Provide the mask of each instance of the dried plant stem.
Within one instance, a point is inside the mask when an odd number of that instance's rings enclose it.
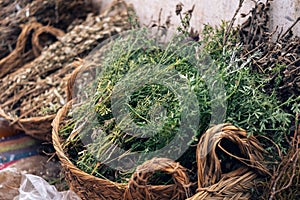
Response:
[[[223,46],[226,44],[228,36],[231,30],[236,19],[236,17],[242,7],[242,6],[244,2],[244,0],[240,0],[239,3],[239,5],[234,14],[227,29],[225,35],[224,33],[223,42]]]
[[[273,176],[270,184],[271,188],[269,199],[270,200],[274,199],[276,195],[292,186],[293,181],[296,175],[297,166],[299,158],[300,150],[299,152],[300,137],[298,128],[300,127],[297,126],[298,120],[298,112],[296,115],[296,127],[293,138],[292,139],[291,150],[283,159],[282,157],[282,162],[279,164],[276,170],[274,170]],[[284,176],[286,173],[289,179],[287,181]],[[276,188],[279,187],[281,188]]]
[[[300,21],[300,17],[298,17],[296,21],[291,25],[281,37],[282,38],[284,38],[289,32],[289,30],[290,32],[292,28]]]

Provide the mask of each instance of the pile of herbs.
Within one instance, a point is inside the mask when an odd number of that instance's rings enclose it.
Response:
[[[291,122],[295,115],[282,109],[286,105],[293,107],[295,112],[299,101],[299,97],[291,97],[283,103],[277,99],[275,92],[266,94],[263,89],[268,79],[257,73],[251,73],[252,58],[260,55],[259,51],[248,54],[248,57],[241,57],[242,45],[239,41],[238,32],[232,29],[229,33],[225,31],[228,24],[224,23],[219,27],[214,28],[206,25],[198,41],[194,42],[184,33],[180,33],[166,44],[161,42],[154,37],[146,37],[148,30],[130,32],[128,37],[120,37],[108,46],[101,57],[101,69],[91,85],[97,89],[91,90],[92,95],[72,110],[74,119],[60,131],[61,136],[66,139],[76,129],[81,133],[66,142],[66,150],[72,160],[78,168],[94,176],[118,182],[127,182],[134,170],[134,164],[140,164],[149,158],[150,152],[155,152],[170,144],[172,140],[176,140],[175,144],[170,149],[170,155],[187,145],[189,147],[177,160],[191,171],[192,182],[196,171],[195,147],[201,135],[211,126],[212,108],[213,104],[219,103],[220,98],[225,99],[225,104],[217,105],[227,109],[221,114],[225,122],[229,122],[236,126],[246,129],[248,133],[257,136],[268,136],[284,151],[283,139],[285,134],[290,130]],[[181,93],[177,93],[174,88],[167,87],[159,82],[162,78],[178,80],[182,78],[186,81],[181,85],[186,92],[195,94],[197,101],[196,111],[191,109],[189,113],[186,107],[195,102],[183,104],[181,99],[187,99]],[[187,119],[197,118],[197,127],[193,127],[188,130],[189,134],[181,131],[183,113]],[[210,94],[210,89],[213,85],[214,79],[223,83],[225,93],[220,96]],[[113,104],[121,105],[119,113],[124,109],[129,115],[121,115],[121,119],[117,120],[114,111]],[[156,70],[157,77],[151,76],[147,83],[143,84],[135,78],[146,76]],[[113,162],[123,159],[122,167],[111,167]],[[155,132],[150,136],[144,131],[144,127]],[[134,130],[126,125],[134,124],[138,127]],[[156,180],[162,184],[166,184],[169,180]],[[222,44],[225,33],[227,35],[226,44]],[[114,96],[116,86],[121,92]],[[267,150],[272,151],[274,147],[270,145]],[[174,74],[172,70],[176,70],[180,74]],[[159,77],[160,73],[168,75]],[[156,157],[164,156],[157,153]],[[210,75],[214,78],[206,78]]]

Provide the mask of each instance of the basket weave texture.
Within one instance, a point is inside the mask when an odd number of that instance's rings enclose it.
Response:
[[[198,187],[196,193],[192,194],[192,185],[187,174],[187,170],[177,162],[166,158],[154,158],[137,167],[127,184],[116,183],[109,180],[95,177],[82,171],[75,166],[66,155],[62,140],[59,136],[59,131],[62,126],[72,104],[71,100],[67,104],[60,109],[52,124],[53,128],[52,138],[55,149],[63,167],[66,177],[71,189],[75,191],[82,199],[126,199],[130,200],[147,199],[166,199],[164,200],[175,199],[202,200],[207,199],[249,199],[251,196],[251,190],[254,185],[254,181],[261,174],[269,173],[261,162],[263,158],[262,154],[263,150],[258,141],[254,136],[247,137],[246,131],[229,124],[220,124],[209,129],[202,136],[197,147]],[[239,167],[226,173],[222,173],[222,164],[217,154],[217,149],[221,149],[224,153],[240,162]],[[157,171],[172,175],[173,183],[168,185],[149,185],[148,180]],[[231,153],[221,146],[224,139],[229,141],[240,150],[238,156]]]

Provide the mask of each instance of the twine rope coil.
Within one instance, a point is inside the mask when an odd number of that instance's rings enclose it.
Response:
[[[179,163],[167,158],[154,158],[147,161],[142,164],[143,165],[138,166],[135,172],[129,181],[124,194],[124,199],[170,199],[185,199],[190,196],[190,188],[189,190],[190,184],[189,179],[186,173],[186,169],[179,164]],[[149,178],[157,171],[165,172],[166,173],[172,175],[173,180],[175,184],[157,186],[147,185]]]
[[[251,190],[254,186],[254,181],[258,176],[260,174],[269,174],[268,170],[262,162],[263,160],[263,153],[264,151],[258,140],[252,135],[247,138],[247,133],[244,129],[238,128],[229,123],[217,125],[207,130],[205,134],[203,134],[197,146],[197,150],[196,154],[197,158],[198,176],[198,186],[197,193],[192,197],[187,200],[226,199],[231,199],[235,200],[244,199],[249,199],[251,196]],[[217,148],[221,149],[224,153],[240,162],[242,165],[236,169],[227,173],[223,173],[221,163],[217,153]],[[237,147],[241,156],[237,156],[225,149],[221,144],[222,140],[230,141],[233,146]]]

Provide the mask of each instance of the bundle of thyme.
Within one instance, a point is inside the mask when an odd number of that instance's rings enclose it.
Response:
[[[127,182],[134,171],[136,164],[140,164],[154,156],[177,155],[177,160],[185,167],[190,169],[192,182],[196,172],[195,147],[201,135],[214,123],[229,122],[236,126],[246,129],[249,134],[271,138],[281,150],[285,152],[284,138],[290,131],[294,117],[299,111],[299,106],[300,97],[292,96],[283,101],[279,101],[276,95],[276,89],[265,91],[265,87],[269,81],[267,77],[252,71],[252,61],[261,56],[261,52],[257,50],[245,55],[238,30],[225,23],[218,27],[205,26],[200,36],[192,28],[189,32],[189,21],[192,15],[193,8],[182,18],[182,26],[176,36],[166,43],[162,43],[157,33],[154,37],[149,37],[148,29],[134,30],[122,35],[106,45],[99,55],[93,55],[93,59],[87,59],[86,65],[94,67],[96,76],[83,92],[92,94],[87,98],[72,108],[73,120],[62,129],[60,134],[65,140],[65,147],[71,160],[82,170],[97,177],[108,179],[117,182]],[[154,184],[168,184],[170,177],[164,177],[157,173],[153,180]],[[216,109],[220,107],[219,120],[213,121]],[[267,145],[265,150],[274,151],[274,145]],[[167,152],[161,152],[167,145],[171,145]],[[293,109],[287,111],[283,109],[288,106]],[[79,131],[78,135],[73,136],[74,130]],[[193,126],[181,128],[187,124]],[[113,167],[118,161],[120,165]],[[182,11],[178,7],[178,14]]]
[[[283,149],[282,143],[284,134],[289,131],[293,115],[281,109],[285,105],[296,105],[300,97],[292,97],[283,103],[277,100],[275,93],[270,95],[265,94],[263,88],[267,81],[263,76],[251,73],[251,58],[258,56],[260,52],[256,52],[243,59],[239,56],[242,50],[236,31],[232,30],[228,36],[226,44],[222,44],[226,23],[217,28],[205,26],[201,38],[196,44],[201,46],[201,58],[195,61],[195,43],[190,41],[184,34],[176,37],[168,43],[167,47],[163,46],[154,38],[145,39],[146,31],[132,32],[128,37],[120,38],[113,43],[104,51],[101,62],[101,71],[92,84],[97,86],[92,96],[72,112],[76,112],[72,125],[68,124],[60,133],[67,138],[76,123],[84,121],[89,115],[88,122],[80,130],[80,136],[75,137],[66,147],[71,158],[78,167],[84,171],[95,176],[119,182],[127,182],[134,170],[132,162],[141,163],[148,159],[147,155],[160,149],[167,145],[177,137],[176,144],[170,150],[175,151],[183,146],[189,147],[178,160],[187,167],[195,171],[196,161],[194,154],[195,145],[201,135],[209,127],[212,114],[212,104],[216,102],[216,97],[210,95],[208,84],[212,83],[200,73],[195,66],[211,69],[207,72],[217,72],[212,79],[222,81],[225,87],[225,97],[227,110],[224,114],[224,120],[247,130],[249,134],[260,135],[265,135],[271,138]],[[196,95],[198,112],[186,113],[184,106],[191,104],[182,104],[183,97],[172,89],[155,81],[162,78],[178,79],[177,75],[173,74],[171,70],[175,70],[187,81],[181,85],[186,90]],[[190,135],[180,131],[182,112],[185,112],[187,118],[198,118],[199,123],[197,127],[190,130]],[[145,76],[152,71],[158,69],[162,73],[171,75],[153,77],[149,83],[137,86],[138,81],[132,78]],[[123,168],[111,168],[109,163],[139,152],[134,160],[125,160],[128,166]],[[116,104],[122,104],[121,109],[125,109],[129,115],[121,115],[122,119],[115,119],[112,101]],[[149,138],[143,130],[143,126],[155,131]],[[123,128],[133,123],[138,127],[137,131]],[[204,66],[205,58],[208,54],[211,59],[211,64]],[[116,87],[125,93],[113,94]],[[90,143],[85,143],[80,142],[84,138]],[[166,184],[169,180],[164,180]]]

